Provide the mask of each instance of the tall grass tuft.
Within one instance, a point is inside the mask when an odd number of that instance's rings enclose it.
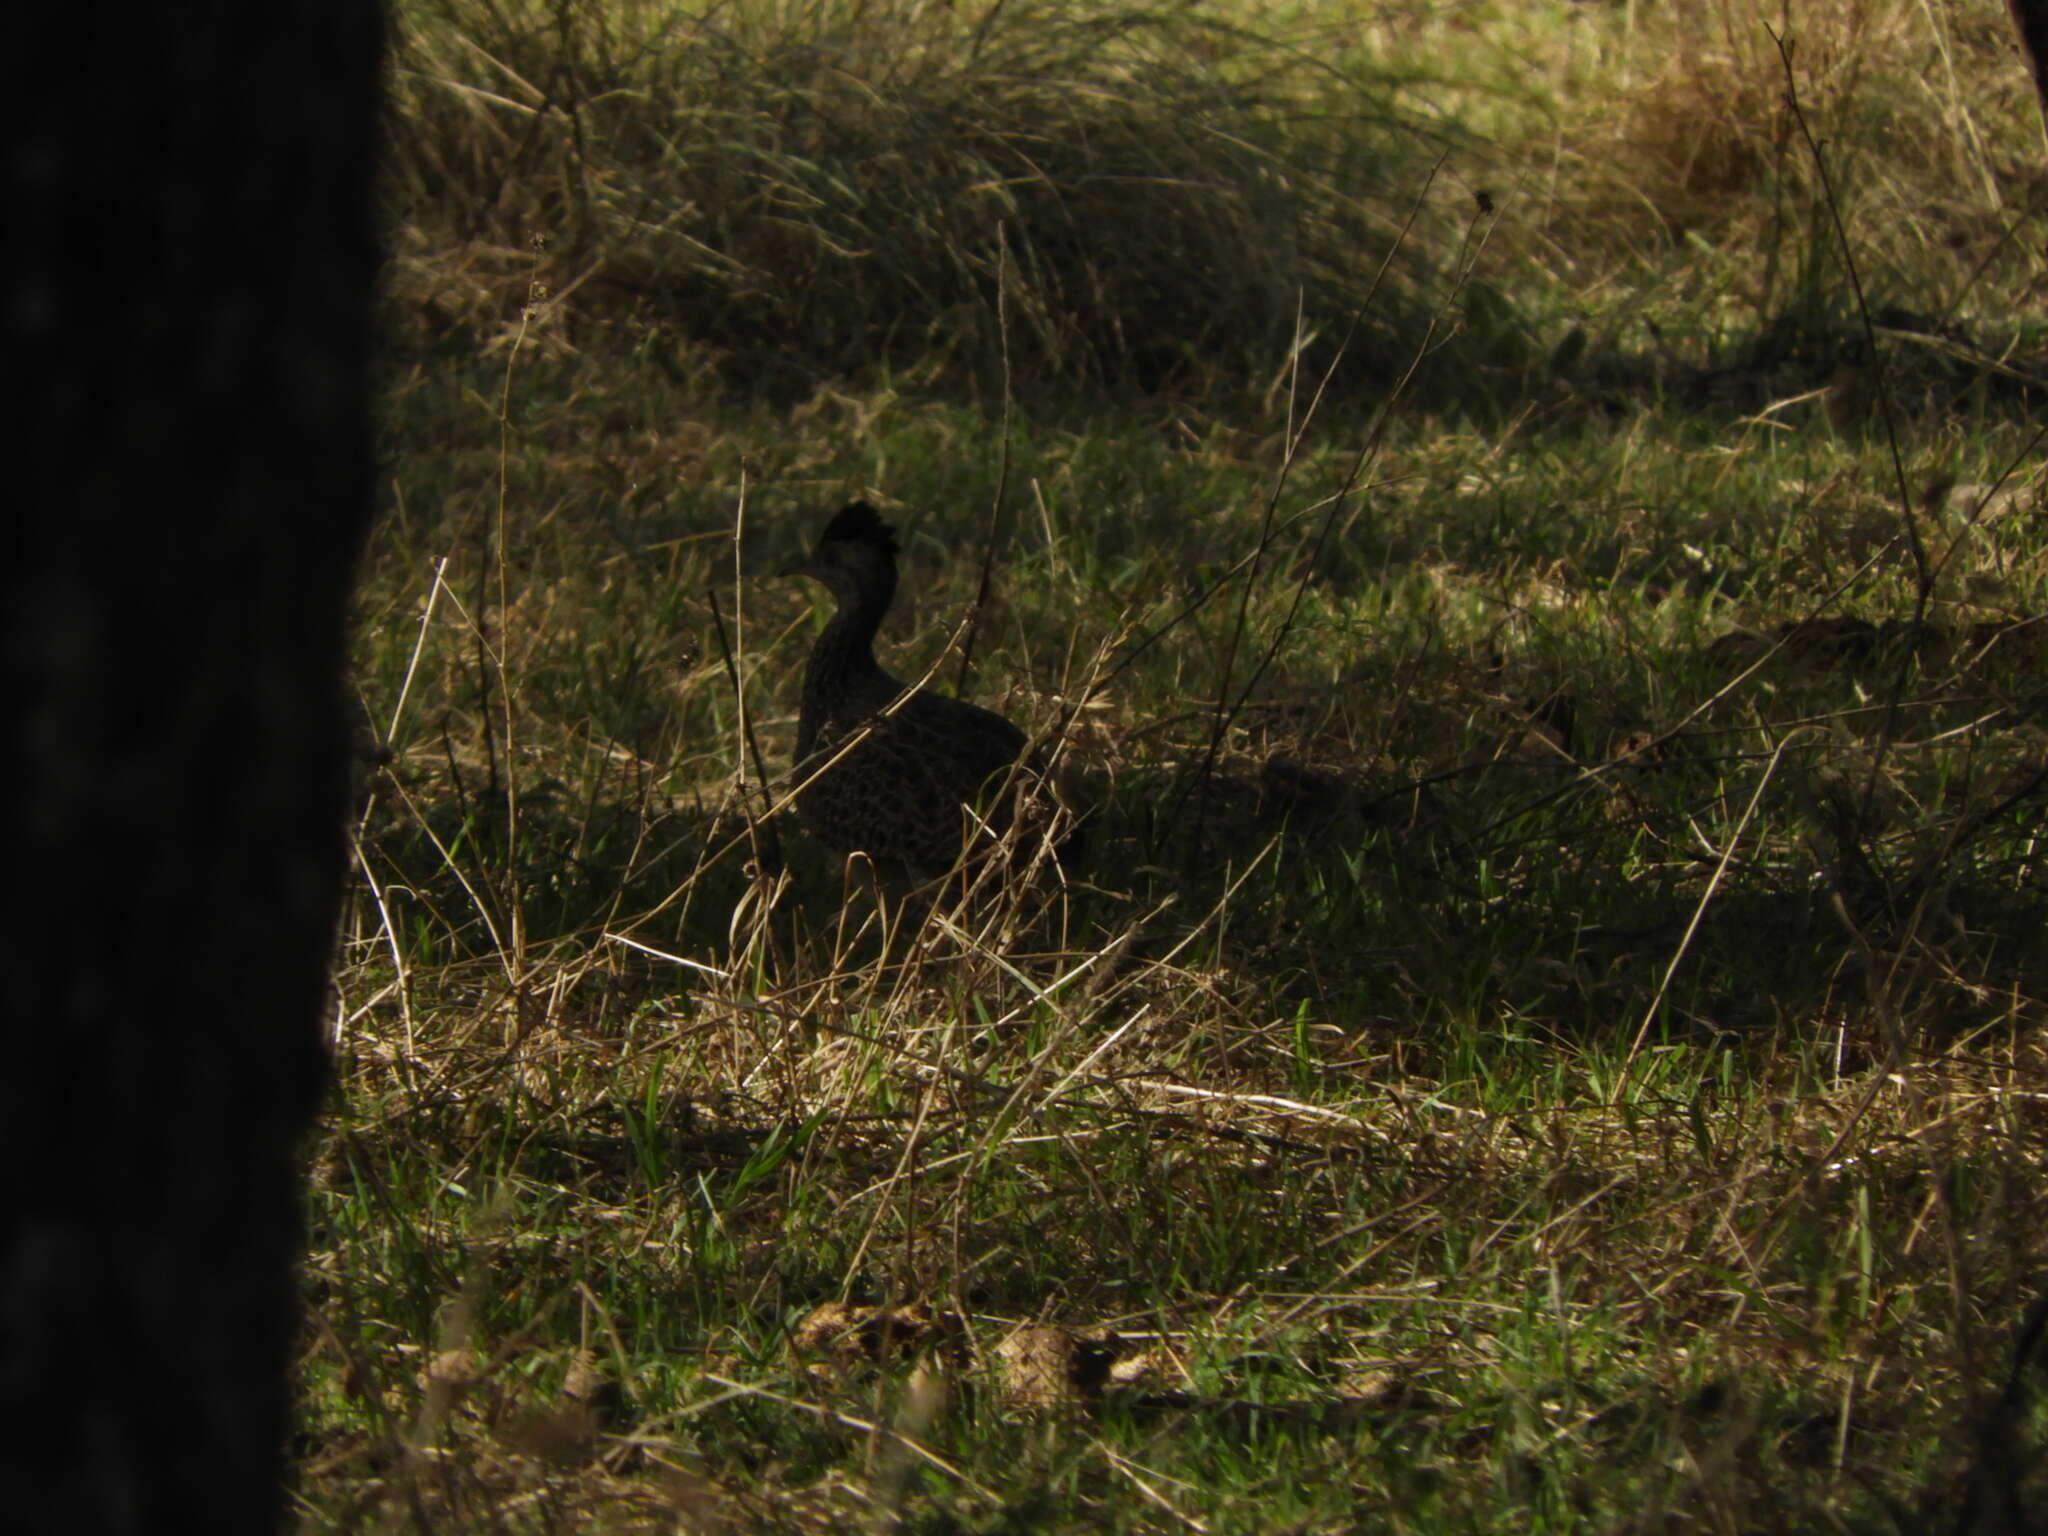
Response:
[[[676,346],[675,365],[749,394],[805,393],[820,374],[873,378],[888,370],[990,389],[998,380],[998,290],[1011,314],[1010,369],[1021,388],[1082,385],[1145,392],[1269,374],[1305,327],[1331,341],[1359,322],[1346,354],[1351,378],[1384,384],[1396,378],[1451,295],[1465,205],[1423,195],[1457,128],[1404,101],[1399,79],[1356,56],[1341,65],[1187,7],[1038,0],[974,7],[899,0],[751,4],[702,12],[655,0],[610,4],[438,0],[405,9],[398,34],[390,192],[394,225],[407,231],[393,294],[436,330],[452,317],[489,330],[526,301],[532,238],[547,237],[552,291],[575,291],[589,321],[654,325]]]

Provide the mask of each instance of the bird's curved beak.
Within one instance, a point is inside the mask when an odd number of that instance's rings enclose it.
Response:
[[[787,579],[796,577],[815,576],[815,557],[807,553],[779,567],[772,573],[775,579]]]

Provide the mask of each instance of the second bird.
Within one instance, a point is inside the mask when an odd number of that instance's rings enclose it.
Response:
[[[837,512],[826,526],[810,559],[792,570],[821,582],[835,598],[836,611],[814,645],[805,674],[795,757],[798,817],[814,836],[839,855],[862,852],[891,879],[923,880],[947,871],[961,854],[966,808],[984,798],[1024,750],[1025,736],[1013,723],[993,711],[923,688],[913,690],[878,666],[873,641],[896,593],[898,547],[893,531],[867,502],[855,501]],[[846,744],[865,729],[868,733],[849,749]]]

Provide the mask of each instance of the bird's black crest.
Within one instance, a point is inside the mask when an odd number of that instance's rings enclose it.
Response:
[[[882,520],[876,509],[863,499],[849,504],[837,512],[822,531],[821,542],[838,541],[854,541],[879,546],[892,556],[900,552],[893,528]]]

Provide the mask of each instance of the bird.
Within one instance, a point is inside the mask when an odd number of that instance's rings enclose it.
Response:
[[[967,809],[991,798],[1023,754],[1027,737],[1002,714],[924,687],[912,687],[885,671],[875,659],[873,640],[897,593],[899,548],[894,530],[866,500],[842,506],[827,522],[810,557],[786,571],[822,583],[836,603],[835,611],[813,645],[804,674],[793,773],[797,818],[818,841],[840,856],[863,853],[884,877],[898,884],[920,884],[952,869],[967,846]]]

